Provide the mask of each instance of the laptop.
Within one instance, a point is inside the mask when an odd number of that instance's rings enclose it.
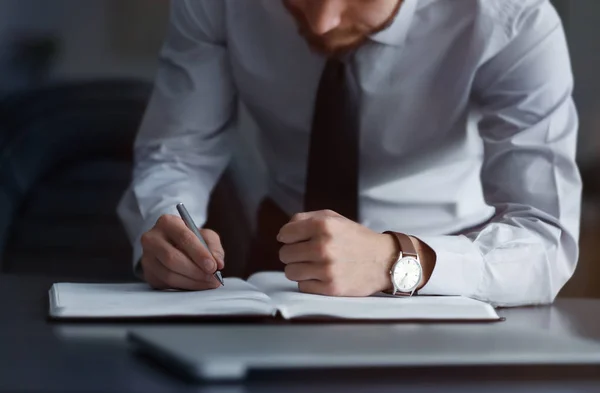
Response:
[[[484,366],[547,365],[600,365],[600,343],[573,337],[557,335],[542,331],[498,324],[348,324],[314,325],[218,325],[139,328],[128,332],[128,340],[135,349],[155,359],[171,370],[195,380],[237,380],[245,378],[250,371],[302,370],[309,369],[371,368],[375,367],[392,368]]]

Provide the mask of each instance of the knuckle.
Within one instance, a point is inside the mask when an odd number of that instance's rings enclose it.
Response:
[[[293,282],[293,271],[290,265],[288,265],[284,270],[285,276],[288,280],[292,280]]]
[[[176,253],[172,252],[166,252],[163,258],[162,259],[163,264],[168,268],[171,269],[175,268],[178,263],[178,259]]]
[[[160,227],[164,225],[166,220],[167,220],[167,216],[163,215],[159,217],[156,222],[155,227]]]
[[[325,241],[322,241],[317,244],[316,249],[316,255],[319,260],[324,261],[329,261],[332,259],[332,255],[331,248],[329,242]]]
[[[147,248],[152,242],[152,236],[151,232],[146,232],[144,233],[143,233],[140,239],[141,244],[143,248]]]
[[[335,219],[331,217],[327,216],[323,216],[325,217],[320,217],[316,219],[317,223],[317,227],[321,234],[326,235],[331,235],[333,231],[334,227]]]
[[[289,246],[284,246],[279,249],[279,258],[281,262],[287,263],[290,261],[290,257]]]
[[[315,217],[313,219],[318,230],[322,231],[324,230],[326,226],[326,222],[325,217]]]
[[[170,215],[163,215],[159,217],[157,221],[157,225],[158,227],[169,226],[173,221],[174,216]]]
[[[335,268],[333,264],[325,264],[323,267],[323,275],[325,280],[330,282],[334,282],[333,281],[335,277]]]
[[[310,291],[310,287],[309,287],[307,282],[303,281],[302,281],[298,283],[298,290],[303,293],[313,293]]]
[[[291,221],[293,222],[302,220],[304,216],[304,213],[297,213],[292,216]]]
[[[216,250],[212,252],[215,258],[221,261],[224,261],[225,257],[225,254],[223,250]]]
[[[331,216],[336,215],[336,211],[335,213],[334,211],[330,209],[327,209],[323,210],[323,213],[328,216]]]
[[[163,278],[166,285],[171,288],[177,288],[176,280],[176,276],[175,274],[171,272],[167,272],[166,274],[165,272],[164,278]]]
[[[301,277],[301,270],[294,264],[290,265],[288,265],[284,270],[285,275],[289,280],[294,281],[298,281]]]
[[[190,231],[186,230],[187,231],[182,231],[180,235],[179,236],[179,244],[184,247],[186,248],[192,245],[198,239],[196,239],[194,234]]]
[[[298,286],[298,291],[301,293],[307,293],[306,289],[301,281],[300,283],[299,281]]]
[[[204,258],[200,260],[200,270],[204,273],[209,275],[215,272],[215,271],[218,267],[218,265],[214,259],[212,258]]]
[[[285,247],[281,247],[278,252],[279,260],[282,262],[286,262],[286,258]]]
[[[331,234],[335,228],[338,222],[339,222],[337,217],[332,216],[328,216],[323,218],[326,231],[326,233]]]
[[[142,268],[144,272],[147,272],[150,267],[151,263],[152,260],[147,253],[144,253],[142,256],[140,263]]]
[[[206,229],[201,229],[200,231],[202,235],[208,237],[208,238],[212,238],[216,240],[220,240],[220,237],[218,233],[211,229],[208,229],[204,228]]]
[[[325,295],[336,297],[343,296],[344,292],[342,286],[338,283],[334,281],[333,281],[327,285],[327,294]]]

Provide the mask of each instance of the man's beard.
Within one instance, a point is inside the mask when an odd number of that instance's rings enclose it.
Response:
[[[331,31],[323,35],[317,35],[312,32],[303,14],[289,5],[287,1],[283,1],[286,8],[294,18],[297,24],[299,33],[307,42],[309,46],[314,52],[327,56],[337,57],[353,51],[362,45],[370,36],[388,28],[393,22],[399,11],[402,1],[398,1],[398,5],[390,17],[386,21],[376,28],[369,29],[358,26],[341,27]]]

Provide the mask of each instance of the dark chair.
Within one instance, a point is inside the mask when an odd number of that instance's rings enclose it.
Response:
[[[71,84],[46,88],[10,98],[0,104],[0,265],[2,273],[39,274],[78,278],[105,280],[133,280],[130,245],[116,213],[116,207],[131,179],[132,148],[136,133],[151,90],[151,85],[145,82],[119,80]],[[209,220],[221,234],[230,259],[243,260],[247,241],[247,224],[240,219],[242,206],[236,196],[235,189],[226,174],[215,190],[209,210]]]

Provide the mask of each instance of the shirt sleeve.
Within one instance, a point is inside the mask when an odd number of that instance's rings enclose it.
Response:
[[[155,86],[134,147],[135,153],[133,180],[117,209],[134,247],[134,268],[142,255],[140,240],[142,234],[153,227],[159,217],[165,214],[177,214],[175,205],[183,201],[198,225],[204,225],[210,192],[229,162],[232,142],[229,130],[237,112],[237,96],[230,72],[224,32],[224,6],[222,1],[204,0],[177,0],[171,2],[171,14],[166,40],[160,54]]]
[[[537,2],[537,6],[526,11],[513,23],[514,36],[498,54],[482,65],[475,79],[474,99],[482,114],[479,128],[484,148],[484,159],[481,176],[486,203],[496,208],[495,216],[485,225],[459,236],[420,236],[436,253],[436,265],[430,280],[420,293],[442,295],[464,295],[489,302],[496,306],[512,306],[551,303],[574,271],[578,257],[578,239],[582,183],[575,161],[578,121],[572,97],[573,79],[565,36],[559,17],[549,2]]]

